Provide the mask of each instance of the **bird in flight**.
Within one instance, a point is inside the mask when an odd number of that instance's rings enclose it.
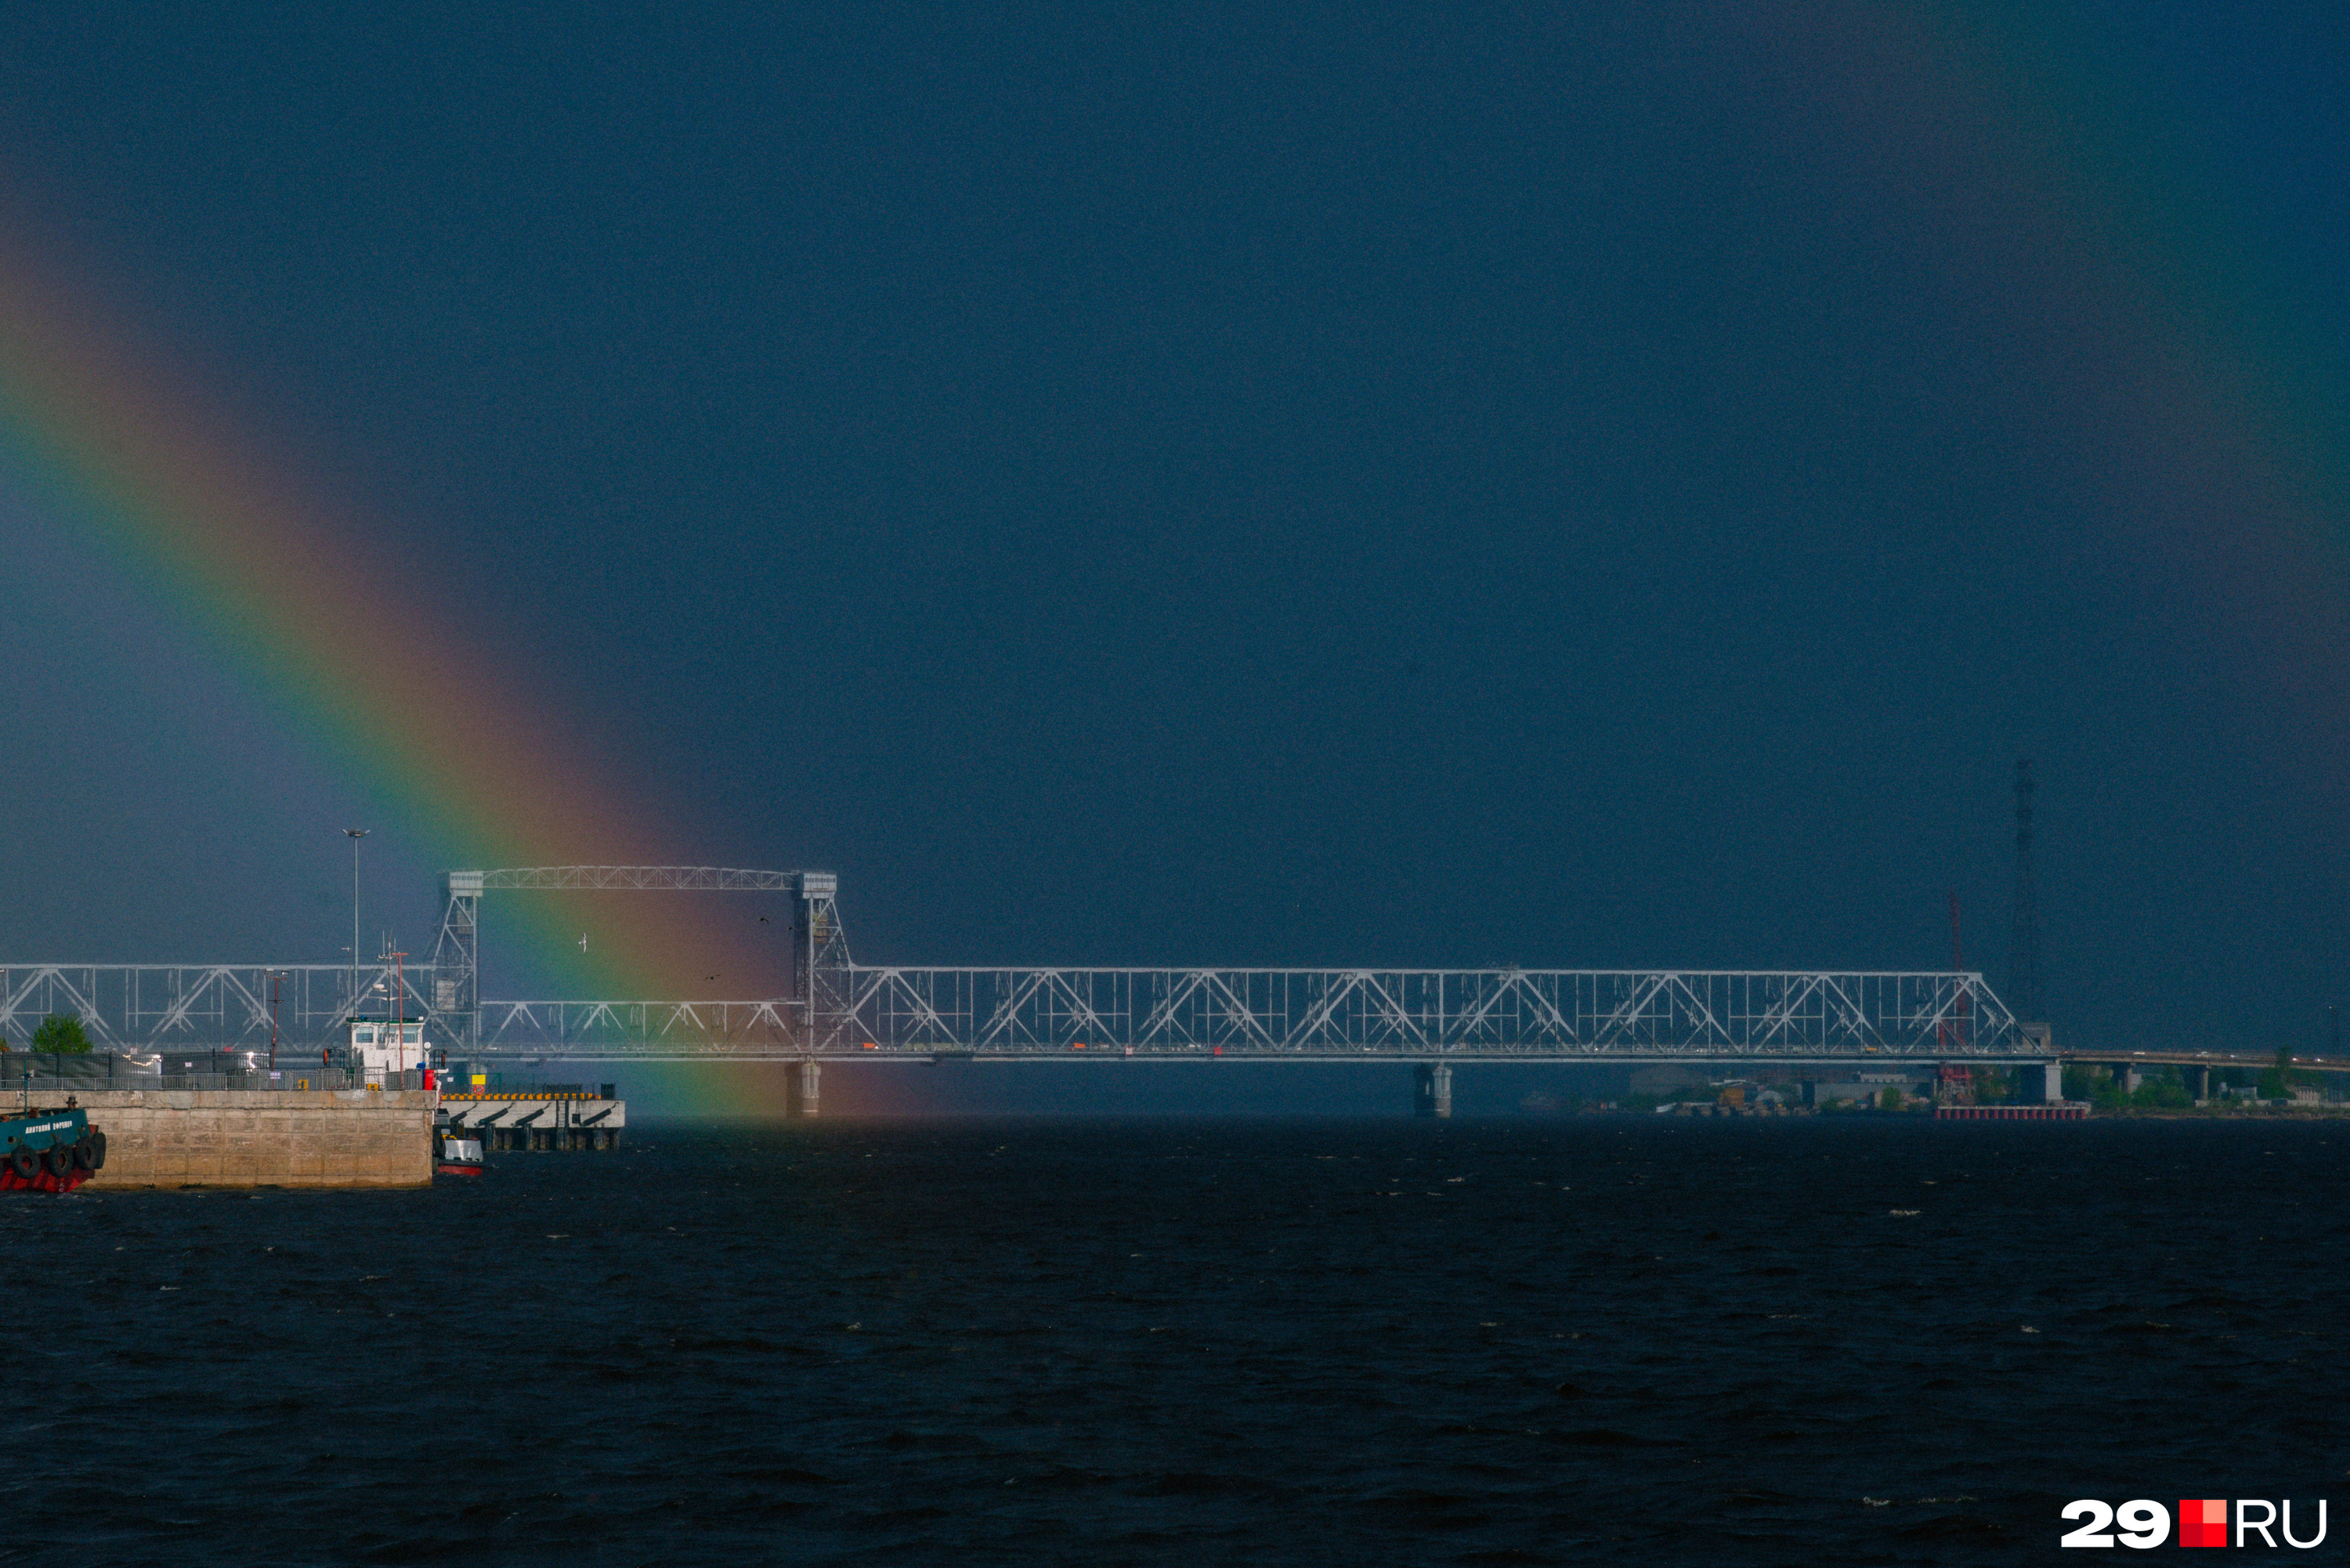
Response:
[[[762,913],[758,918],[758,923],[770,923],[769,917]]]
[[[588,950],[589,943],[588,934],[583,932],[578,940],[578,946],[583,952]]]

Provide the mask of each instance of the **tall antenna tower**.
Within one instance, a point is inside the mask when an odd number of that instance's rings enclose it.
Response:
[[[2040,953],[2040,929],[2035,877],[2032,858],[2033,780],[2029,759],[2018,760],[2014,780],[2016,853],[2007,1002],[2018,1022],[2044,1023]]]

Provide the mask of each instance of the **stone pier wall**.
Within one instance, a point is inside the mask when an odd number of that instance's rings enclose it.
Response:
[[[77,1101],[108,1138],[107,1166],[88,1183],[91,1188],[220,1187],[416,1187],[432,1182],[432,1131],[437,1095],[421,1091],[76,1090]],[[36,1090],[36,1100],[62,1104],[62,1096]]]

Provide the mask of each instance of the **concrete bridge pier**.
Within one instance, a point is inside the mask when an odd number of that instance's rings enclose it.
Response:
[[[2039,1064],[2026,1064],[2016,1070],[2022,1088],[2020,1098],[2024,1102],[2054,1103],[2063,1099],[2063,1064],[2053,1060]]]
[[[2210,1097],[2210,1068],[2200,1064],[2188,1064],[2180,1068],[2183,1085],[2191,1099],[2199,1102]]]
[[[819,1097],[820,1063],[807,1058],[787,1067],[786,1094],[786,1115],[795,1117],[813,1117],[818,1114]]]
[[[2117,1063],[2113,1065],[2112,1075],[2115,1086],[2125,1095],[2134,1093],[2142,1084],[2142,1075],[2136,1066],[2126,1063]]]
[[[1449,1118],[1451,1114],[1451,1070],[1448,1064],[1419,1064],[1415,1069],[1416,1092],[1415,1096],[1415,1114],[1421,1117]]]

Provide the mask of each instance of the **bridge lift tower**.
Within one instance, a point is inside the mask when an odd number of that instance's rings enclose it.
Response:
[[[837,876],[826,871],[775,871],[702,867],[619,867],[568,866],[449,871],[444,876],[444,915],[433,951],[433,1011],[452,1021],[464,1046],[471,1051],[481,1044],[479,947],[480,903],[484,893],[494,890],[577,890],[748,891],[785,892],[793,898],[788,1000],[795,1033],[811,1053],[837,1047],[852,1010],[851,959],[837,909]]]

